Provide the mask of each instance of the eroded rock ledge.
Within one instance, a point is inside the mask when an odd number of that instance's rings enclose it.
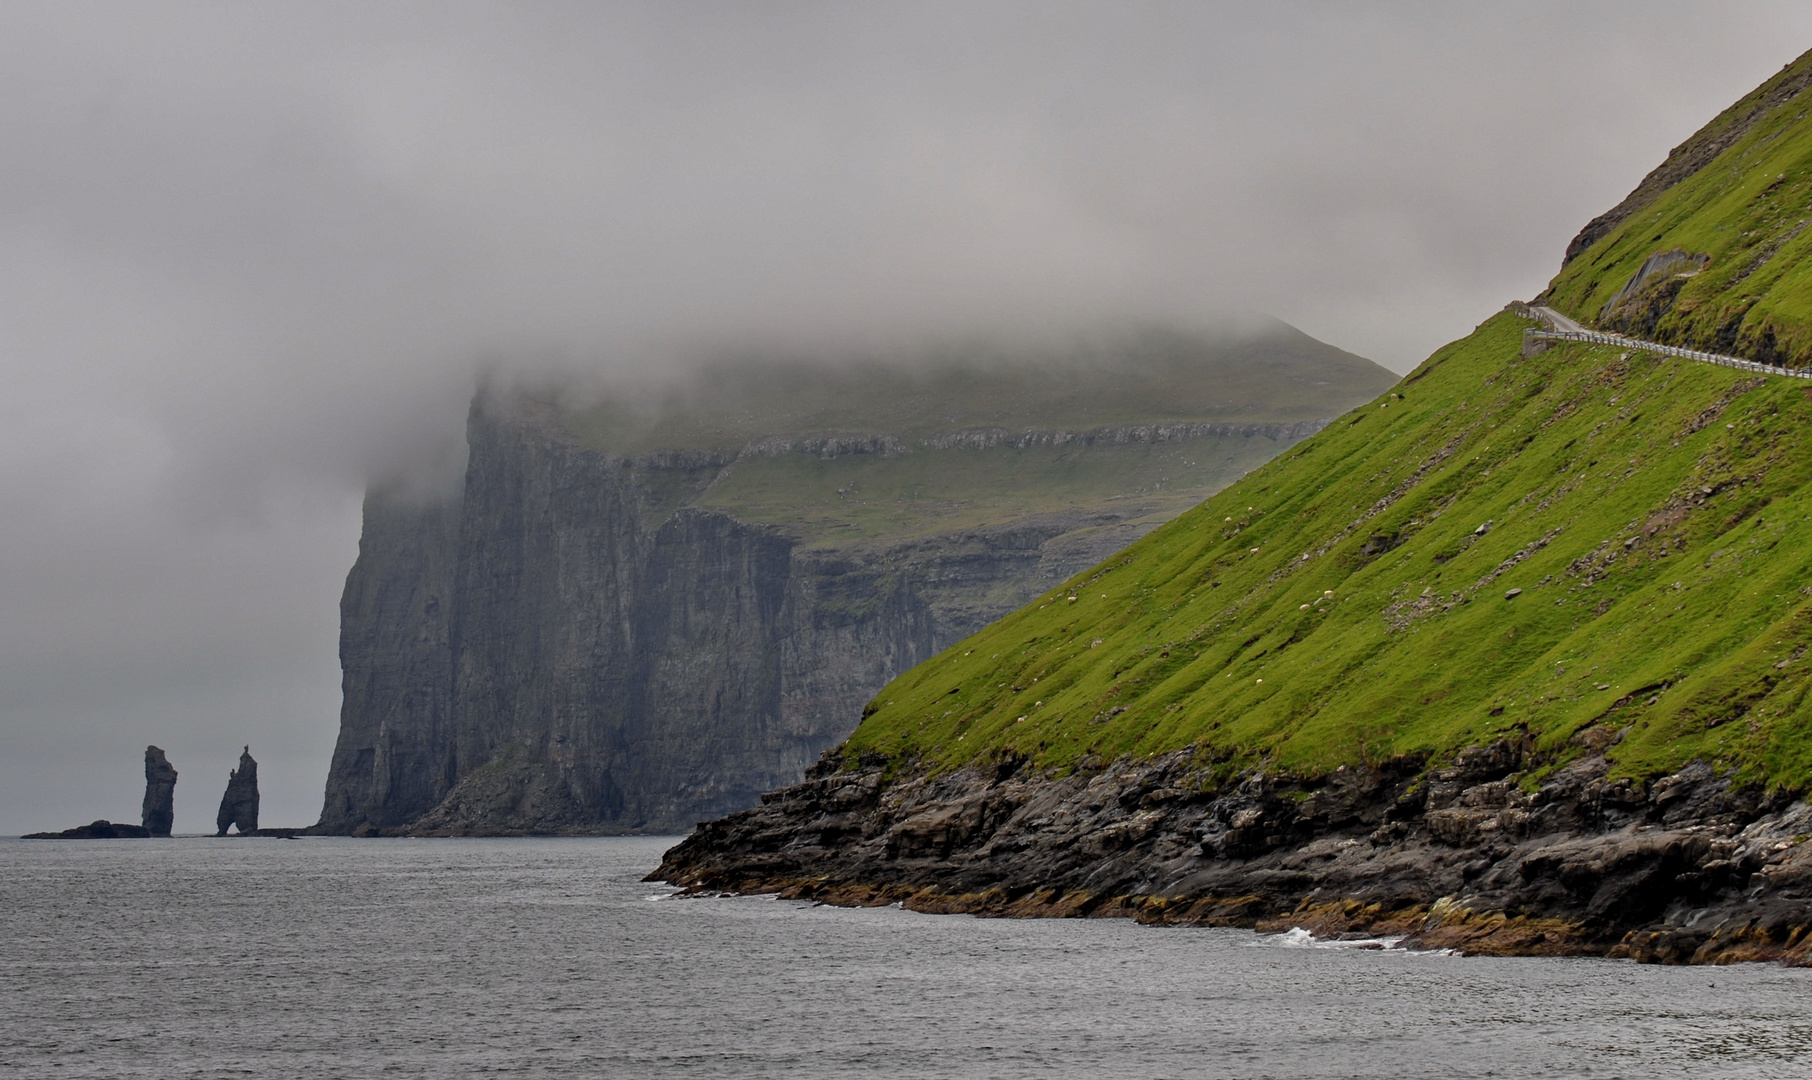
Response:
[[[1509,742],[1465,751],[1446,769],[1407,760],[1310,779],[1256,772],[1233,776],[1187,751],[1144,761],[1097,762],[1064,776],[1011,759],[932,777],[917,768],[872,758],[848,764],[830,754],[801,783],[766,795],[761,807],[700,825],[650,876],[696,891],[766,892],[851,906],[895,903],[920,911],[1027,917],[1122,916],[1156,924],[1308,929],[1322,935],[1404,934],[1407,945],[1501,955],[1605,955],[1672,964],[1768,960],[1812,964],[1812,806],[1789,795],[1735,787],[1701,763],[1647,783],[1608,779],[1602,747],[1560,769],[1543,771],[1526,746]]]

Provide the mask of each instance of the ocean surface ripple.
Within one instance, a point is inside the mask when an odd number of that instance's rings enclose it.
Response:
[[[1694,970],[1595,960],[1465,958],[1403,951],[1378,940],[1342,948],[1298,934],[1143,928],[1123,920],[1021,921],[921,915],[893,908],[849,910],[764,898],[683,898],[641,880],[673,838],[301,841],[181,838],[175,840],[0,843],[0,1075],[42,1077],[848,1077],[1454,1078],[1485,1077],[1804,1077],[1812,1074],[1812,972],[1757,965]]]

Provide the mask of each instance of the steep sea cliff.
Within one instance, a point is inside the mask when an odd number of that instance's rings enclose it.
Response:
[[[322,823],[331,832],[409,826],[416,832],[664,831],[747,805],[762,791],[790,781],[838,737],[868,690],[934,651],[933,619],[913,580],[860,565],[823,564],[773,529],[681,505],[709,484],[727,462],[708,452],[621,456],[572,448],[549,408],[481,402],[471,412],[467,479],[458,499],[421,505],[375,493],[367,501],[365,534],[342,604],[346,706]],[[1035,529],[1000,554],[1002,560],[1036,558]]]
[[[812,762],[847,735],[872,695],[891,678],[1154,528],[1204,494],[1319,429],[1324,421],[1289,417],[1372,392],[1390,378],[1380,368],[1291,332],[1281,345],[1228,363],[1256,386],[1291,400],[1282,417],[1200,419],[1140,403],[1111,418],[1145,422],[1004,429],[944,418],[901,436],[825,431],[822,415],[731,433],[691,429],[626,445],[588,427],[585,413],[522,394],[482,393],[468,414],[466,471],[459,491],[434,500],[374,489],[367,498],[360,552],[342,599],[343,717],[318,831],[423,835],[684,832],[698,821],[755,805],[761,793],[797,781]],[[1156,396],[1150,382],[1106,374],[1055,396],[1048,412],[1082,420],[1120,386]],[[958,371],[968,394],[1023,402],[1021,386]],[[874,400],[877,392],[860,386],[834,395],[831,405]],[[753,406],[734,396],[720,414],[742,424]],[[913,415],[858,418],[873,426],[908,424]],[[950,411],[941,392],[925,409]]]

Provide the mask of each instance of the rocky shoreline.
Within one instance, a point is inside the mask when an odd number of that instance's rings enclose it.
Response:
[[[768,893],[847,906],[903,905],[911,910],[1013,917],[1130,917],[1150,924],[1305,929],[1322,936],[1401,935],[1405,946],[1490,955],[1598,955],[1661,963],[1812,962],[1812,806],[1793,795],[1735,786],[1702,763],[1645,783],[1610,778],[1603,751],[1615,734],[1592,728],[1578,758],[1556,769],[1523,743],[1469,748],[1444,768],[1403,760],[1313,779],[1231,768],[1186,751],[1148,760],[1094,761],[1064,775],[1012,758],[941,774],[876,757],[846,763],[832,751],[800,784],[768,794],[760,807],[701,825],[649,876],[694,891]]]

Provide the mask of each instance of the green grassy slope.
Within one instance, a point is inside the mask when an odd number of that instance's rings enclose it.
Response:
[[[1399,385],[1105,563],[895,680],[876,699],[848,746],[950,766],[1011,752],[1054,766],[1192,747],[1230,767],[1259,763],[1308,774],[1399,756],[1431,758],[1521,732],[1559,761],[1607,743],[1618,771],[1650,776],[1702,758],[1750,779],[1804,790],[1812,779],[1812,384],[1613,348],[1571,345],[1521,357],[1522,319],[1506,311],[1433,356]],[[1575,318],[1771,360],[1812,358],[1812,54],[1807,54],[1690,139],[1623,204],[1586,227],[1546,298]],[[1627,288],[1645,264],[1661,269]]]
[[[1548,299],[1556,308],[1581,321],[1674,344],[1733,353],[1768,362],[1801,366],[1812,362],[1812,178],[1812,99],[1803,89],[1812,75],[1812,53],[1806,54],[1721,115],[1684,146],[1724,145],[1721,154],[1650,198],[1599,241],[1568,263],[1549,289]],[[1672,251],[1694,260],[1663,268],[1610,310],[1606,308],[1653,256]]]
[[[881,693],[849,745],[954,765],[1009,750],[1062,766],[1087,755],[1150,754],[1193,745],[1216,757],[1314,773],[1368,760],[1451,750],[1523,729],[1556,751],[1589,727],[1630,730],[1612,754],[1623,770],[1651,774],[1702,757],[1795,787],[1812,778],[1812,705],[1807,704],[1812,642],[1812,395],[1800,381],[1758,379],[1709,365],[1574,345],[1519,359],[1521,320],[1505,313],[1433,357],[1387,394],[1097,568],[902,676]]]

